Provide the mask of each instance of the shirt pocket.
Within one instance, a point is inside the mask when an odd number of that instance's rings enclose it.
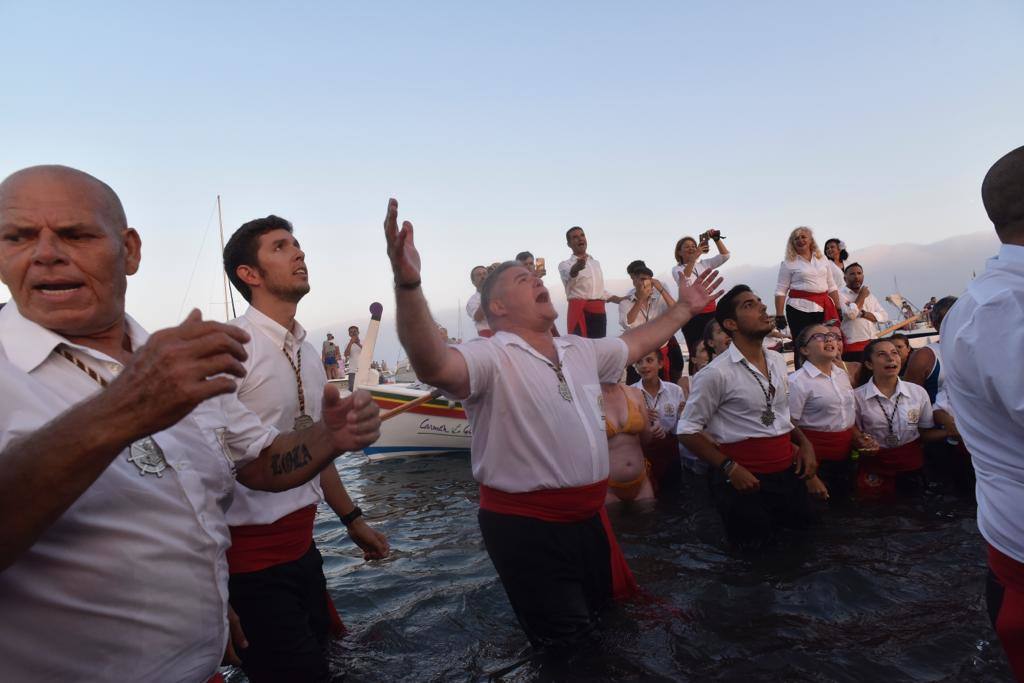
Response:
[[[208,408],[205,403],[197,407],[189,416],[199,430],[203,445],[207,447],[207,453],[196,454],[196,467],[203,469],[205,474],[212,477],[214,485],[226,491],[232,490],[236,471],[230,448],[227,442],[228,427],[224,411]]]

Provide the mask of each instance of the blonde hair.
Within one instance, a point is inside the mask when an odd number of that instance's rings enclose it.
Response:
[[[810,237],[810,245],[812,258],[824,258],[820,250],[814,237],[812,229],[806,226],[797,226],[790,234],[787,240],[785,255],[785,260],[790,261],[795,260],[798,255],[793,245],[793,240],[798,232],[802,231],[806,231]]]

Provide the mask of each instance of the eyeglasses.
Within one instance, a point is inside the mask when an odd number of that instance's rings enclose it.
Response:
[[[838,341],[842,338],[840,335],[832,333],[815,333],[808,338],[808,342],[817,341],[827,342],[828,341]]]

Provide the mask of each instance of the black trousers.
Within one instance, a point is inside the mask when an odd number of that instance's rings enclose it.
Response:
[[[297,560],[255,572],[232,574],[229,580],[230,603],[237,614],[249,644],[248,648],[237,651],[242,663],[242,669],[253,683],[274,682],[325,681],[330,678],[326,655],[330,625],[326,599],[326,583],[322,569],[323,561],[314,542],[307,553]]]
[[[856,484],[856,464],[848,458],[840,461],[824,460],[819,462],[818,476],[825,484],[829,492],[830,500],[835,501],[849,500],[854,492]]]
[[[689,358],[693,358],[695,354],[696,346],[702,337],[705,328],[709,321],[713,319],[715,314],[712,312],[708,313],[699,313],[693,316],[681,329],[687,346]]]
[[[791,468],[781,472],[768,474],[755,474],[760,483],[760,489],[752,493],[740,493],[729,483],[720,471],[713,471],[711,485],[713,499],[723,519],[729,540],[739,546],[746,548],[758,548],[773,540],[780,527],[802,529],[809,526],[813,518],[805,482],[798,477]]]
[[[815,324],[820,324],[824,322],[824,312],[822,311],[811,313],[798,310],[787,304],[785,310],[787,322],[791,336],[795,343],[801,331],[806,327]]]
[[[505,589],[518,621],[535,648],[569,647],[586,638],[596,626],[599,611],[611,601],[612,589],[609,545],[599,515],[583,521],[571,523],[547,522],[527,517],[479,510],[478,519],[485,546]]]

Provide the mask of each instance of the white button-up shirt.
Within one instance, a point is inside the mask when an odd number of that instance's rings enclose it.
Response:
[[[662,381],[659,377],[659,388],[656,395],[651,395],[643,386],[642,380],[630,386],[640,389],[643,395],[647,409],[657,411],[659,424],[667,434],[674,434],[679,418],[681,405],[685,403],[685,399],[682,389],[679,385]]]
[[[300,414],[296,374],[288,358],[298,367],[301,354],[301,371],[306,414],[316,421],[320,418],[326,377],[322,365],[318,362],[315,349],[306,339],[306,330],[296,321],[293,331],[289,331],[254,307],[250,307],[243,315],[231,322],[251,335],[245,347],[249,358],[243,363],[247,374],[238,384],[238,399],[258,417],[263,425],[284,433],[293,431],[296,417]],[[270,524],[295,511],[322,501],[323,497],[318,475],[307,483],[289,490],[278,492],[256,491],[236,482],[233,501],[227,515],[230,526]]]
[[[503,331],[488,339],[479,338],[453,347],[464,356],[469,372],[471,393],[463,401],[472,432],[472,470],[476,480],[492,488],[513,493],[535,490],[584,486],[608,478],[609,459],[600,384],[618,381],[627,360],[627,346],[620,338],[588,339],[572,335],[554,338],[562,372],[571,392],[573,401],[567,401],[559,394],[559,381],[550,362],[517,335]]]
[[[1020,562],[1024,562],[1024,404],[1024,365],[1018,361],[1024,345],[1024,246],[1002,245],[997,256],[988,262],[986,271],[968,284],[966,293],[958,299],[943,320],[940,343],[946,376],[943,387],[956,418],[958,430],[971,453],[976,474],[977,520],[982,536],[998,550]]]
[[[712,362],[691,378],[691,391],[676,430],[676,434],[694,434],[706,431],[717,443],[734,443],[750,438],[774,437],[792,432],[793,427],[789,412],[787,367],[782,355],[769,350],[764,351],[771,375],[771,384],[776,388],[772,404],[774,422],[766,427],[760,419],[766,408],[765,391],[768,387],[768,380],[753,364],[747,363],[735,344],[731,344],[723,353],[715,357]],[[752,368],[760,382],[751,374],[747,367]]]
[[[690,276],[686,278],[686,284],[692,286],[696,280],[703,272],[720,267],[723,264],[730,258],[731,254],[727,253],[723,254],[720,253],[713,256],[698,260],[695,264]],[[678,287],[686,269],[684,264],[678,264],[672,268],[671,274],[674,281]]]
[[[636,302],[636,292],[634,287],[618,304],[620,326],[622,330],[628,330],[642,325],[666,312],[668,307],[666,302],[659,292],[652,291],[646,306],[639,309],[632,323],[628,322],[628,314]]]
[[[889,316],[874,294],[869,294],[864,300],[862,306],[858,307],[856,303],[859,294],[844,285],[839,291],[839,297],[843,319],[841,325],[842,332],[847,343],[855,343],[873,339],[878,329],[877,324],[861,316],[865,310],[874,315],[879,323],[889,321]]]
[[[565,288],[567,299],[602,300],[607,299],[608,294],[605,289],[602,269],[598,261],[588,255],[585,265],[574,278],[570,276],[570,271],[579,259],[574,255],[559,264],[558,269]]]
[[[828,261],[823,257],[812,256],[809,261],[799,256],[792,260],[784,260],[780,265],[776,291],[776,296],[787,295],[790,289],[809,292],[824,293],[837,290],[838,288]],[[817,304],[807,299],[790,298],[786,304],[797,310],[805,312],[822,312],[823,308]]]
[[[856,404],[853,389],[846,372],[838,367],[832,367],[830,376],[823,373],[813,364],[805,361],[801,368],[789,377],[790,387],[789,404],[792,421],[799,427],[805,427],[814,431],[839,432],[854,426],[856,419]]]
[[[478,334],[483,331],[490,330],[489,325],[485,316],[480,320],[475,320],[475,316],[481,305],[481,297],[479,292],[475,292],[468,300],[466,304],[466,312],[474,324]]]
[[[919,429],[934,428],[932,405],[926,391],[918,385],[898,379],[897,390],[890,399],[880,392],[873,379],[855,390],[857,413],[857,426],[861,431],[874,437],[883,448],[888,447],[886,440],[889,434],[889,421],[886,416],[892,420],[892,429],[901,446],[920,438]]]
[[[140,475],[127,450],[118,455],[94,483],[10,567],[0,573],[0,611],[4,631],[0,641],[0,667],[4,681],[72,680],[105,681],[204,681],[218,669],[227,641],[227,568],[225,553],[230,541],[225,514],[234,483],[234,466],[255,458],[277,435],[266,428],[230,394],[203,402],[176,425],[153,435],[168,460],[162,476]],[[77,345],[22,317],[12,301],[0,311],[0,450],[15,439],[43,428],[50,420],[101,390],[99,384],[54,350],[62,345],[109,382],[123,366],[103,353]],[[129,317],[126,326],[134,349],[144,344],[148,335]]]

